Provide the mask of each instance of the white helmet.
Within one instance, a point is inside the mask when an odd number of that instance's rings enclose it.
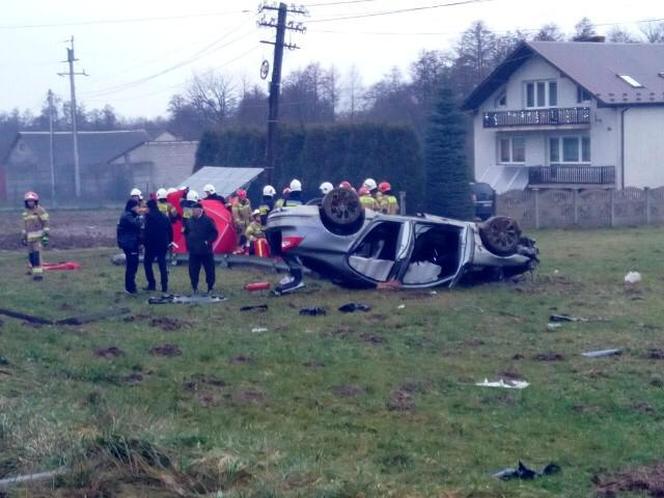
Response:
[[[301,182],[297,179],[293,179],[290,183],[289,187],[292,193],[293,192],[301,192],[302,190],[302,186]]]
[[[255,209],[252,213],[252,217],[254,216],[261,215],[261,211],[259,209]]]
[[[167,190],[164,188],[160,188],[156,191],[156,195],[157,199],[166,199],[166,198],[168,194]]]
[[[168,189],[167,190],[167,195],[169,195],[178,191],[178,189],[172,187]]]
[[[364,186],[371,191],[377,189],[377,184],[375,180],[371,178],[366,178],[363,184],[363,186]]]
[[[130,193],[130,197],[137,196],[142,199],[142,191],[137,188],[133,188]]]
[[[263,189],[263,193],[262,191],[263,196],[267,196],[272,197],[275,195],[276,195],[276,191],[274,187],[271,185],[266,185]]]
[[[208,195],[217,193],[215,188],[214,185],[210,184],[206,184],[203,189],[203,191]]]
[[[189,201],[194,202],[198,202],[199,200],[199,194],[194,190],[189,190],[189,191],[186,196],[186,200]]]
[[[334,188],[333,184],[329,182],[323,182],[319,187],[319,189],[323,195],[325,195],[332,191]]]

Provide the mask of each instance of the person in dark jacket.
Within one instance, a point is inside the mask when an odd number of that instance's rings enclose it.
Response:
[[[156,284],[153,269],[153,263],[156,258],[159,267],[162,292],[168,292],[168,274],[166,261],[166,257],[169,247],[173,240],[173,232],[170,219],[162,213],[156,201],[152,199],[147,202],[147,212],[145,216],[144,239],[145,254],[144,255],[144,268],[147,281],[147,287],[143,290],[152,291],[156,290]]]
[[[198,202],[192,206],[192,216],[185,221],[185,225],[184,232],[189,253],[189,273],[192,289],[195,294],[198,290],[198,285],[201,266],[204,266],[208,293],[212,292],[215,282],[215,266],[212,243],[218,238],[218,232],[213,222],[204,212],[201,204]]]
[[[125,291],[130,294],[137,294],[135,279],[139,263],[139,250],[142,221],[138,213],[139,207],[139,202],[134,199],[129,199],[126,204],[125,209],[119,220],[117,227],[117,238],[118,246],[124,251],[126,258],[125,281]]]

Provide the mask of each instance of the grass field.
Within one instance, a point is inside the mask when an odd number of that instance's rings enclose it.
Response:
[[[24,255],[17,252],[0,253],[0,306],[56,319],[122,305],[131,308],[132,315],[79,326],[31,326],[6,316],[0,329],[0,477],[65,467],[69,472],[49,485],[15,490],[16,496],[183,496],[207,492],[210,496],[407,497],[584,497],[628,488],[635,475],[643,477],[642,489],[617,496],[656,496],[657,478],[663,494],[664,385],[664,230],[633,229],[617,231],[547,231],[534,234],[542,251],[542,264],[534,279],[430,292],[348,291],[311,279],[306,293],[279,298],[249,294],[241,288],[248,281],[280,278],[254,270],[217,270],[220,287],[230,300],[210,306],[148,305],[145,294],[135,298],[120,293],[123,269],[109,265],[112,248],[47,253],[47,261],[78,260],[84,267],[78,272],[50,273],[42,283],[31,282],[24,274]],[[499,481],[490,474],[521,459],[537,469],[554,460],[563,473],[531,481]],[[476,387],[475,382],[500,378],[526,379],[531,385],[522,391]],[[549,331],[546,326],[551,313],[565,313],[590,319]],[[373,306],[369,313],[341,314],[336,307],[352,300]],[[592,359],[580,356],[584,350],[623,348],[622,356]],[[633,268],[645,277],[639,289],[626,291],[622,277]],[[187,292],[186,268],[172,269],[173,291]],[[324,306],[327,316],[309,317],[297,314],[303,306]],[[241,305],[268,303],[267,312],[239,312]],[[153,347],[166,344],[174,346],[157,350],[173,356],[150,353]]]

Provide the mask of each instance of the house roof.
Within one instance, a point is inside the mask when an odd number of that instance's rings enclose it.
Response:
[[[625,105],[660,104],[664,103],[664,44],[610,43],[586,42],[531,42],[521,42],[492,73],[474,89],[464,102],[462,107],[467,110],[476,109],[524,63],[533,56],[540,56],[593,95],[603,105]],[[634,86],[635,81],[641,86]]]
[[[106,163],[113,158],[151,139],[145,130],[119,130],[117,131],[84,131],[78,132],[79,160],[81,165]],[[25,144],[37,157],[38,162],[49,162],[49,132],[18,132],[11,149],[20,141]],[[56,165],[66,165],[73,164],[73,137],[71,132],[54,132],[54,157]]]
[[[202,194],[204,186],[208,184],[214,185],[217,193],[225,197],[235,192],[238,188],[247,186],[250,182],[263,172],[263,168],[234,167],[204,166],[183,182],[182,184]]]

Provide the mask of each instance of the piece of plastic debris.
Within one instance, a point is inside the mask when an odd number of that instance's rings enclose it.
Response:
[[[269,310],[268,309],[268,305],[266,304],[262,304],[258,305],[242,306],[240,309],[241,312],[250,311],[260,311],[260,312]]]
[[[256,327],[258,328],[252,328],[251,331],[253,333],[260,333],[267,332],[268,330],[268,328],[260,327]]]
[[[433,290],[429,292],[429,295],[433,295],[431,296],[437,295],[437,291]]]
[[[557,276],[558,274],[559,276],[560,271],[558,269],[554,269],[553,274]]]
[[[148,299],[148,304],[210,304],[219,303],[227,300],[228,299],[221,295],[194,295],[190,296],[174,295],[164,295],[160,296],[153,296]]]
[[[325,309],[321,307],[307,307],[299,310],[299,314],[305,316],[317,316],[326,315],[326,312],[327,313]]]
[[[546,465],[540,472],[529,468],[519,460],[517,468],[506,468],[495,473],[491,476],[504,480],[518,479],[525,480],[531,480],[536,478],[555,474],[560,472],[561,470],[560,466],[552,462]]]
[[[397,306],[397,309],[401,310],[406,308],[406,305],[404,304],[399,304],[401,305]]]
[[[641,282],[642,280],[642,276],[639,272],[635,271],[630,271],[625,275],[624,280],[625,284],[628,285],[633,286]]]
[[[474,385],[484,387],[494,387],[512,389],[523,389],[529,386],[529,384],[527,381],[519,380],[505,380],[501,378],[497,381],[492,381],[490,382],[485,378],[483,382],[477,383]]]
[[[52,271],[57,270],[77,270],[81,268],[81,266],[78,262],[69,261],[68,262],[52,263],[43,263],[42,266],[44,270]]]
[[[345,313],[350,313],[359,311],[368,312],[371,308],[370,306],[365,304],[359,303],[348,303],[339,307],[338,310]]]
[[[556,322],[549,322],[546,327],[547,330],[550,331],[555,331],[561,328],[562,328],[562,323]]]
[[[575,317],[570,315],[564,314],[553,314],[549,317],[550,322],[586,322],[589,320],[585,318]]]
[[[252,292],[262,290],[266,290],[270,289],[270,283],[266,281],[263,281],[259,282],[255,282],[249,283],[244,286],[244,289],[250,292]]]
[[[604,350],[600,350],[581,353],[585,357],[592,358],[612,356],[621,355],[623,351],[620,349],[608,349]]]

